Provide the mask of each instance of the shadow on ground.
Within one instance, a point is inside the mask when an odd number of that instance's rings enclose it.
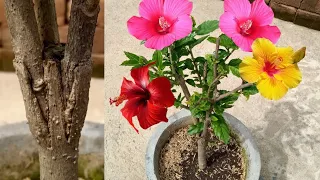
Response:
[[[275,105],[265,113],[264,119],[268,123],[266,127],[260,127],[253,130],[253,134],[255,134],[261,154],[262,168],[260,180],[280,180],[293,179],[287,176],[288,152],[289,151],[293,156],[300,157],[306,156],[306,162],[295,162],[298,163],[307,163],[308,154],[313,154],[314,145],[320,143],[319,134],[320,133],[311,131],[312,123],[310,116],[312,117],[313,113],[312,111],[306,111],[295,107],[295,103],[287,101]]]

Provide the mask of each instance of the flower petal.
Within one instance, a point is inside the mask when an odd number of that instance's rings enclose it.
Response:
[[[269,40],[273,43],[275,44],[279,40],[281,33],[278,27],[276,26],[271,26],[267,25],[269,26],[255,26],[254,28],[254,32],[250,35],[253,40],[257,39],[258,38],[265,38]]]
[[[228,12],[225,12],[220,16],[219,25],[219,26],[222,32],[227,35],[227,36],[231,38],[240,33],[237,31],[238,27],[238,25],[235,17],[232,13]]]
[[[251,10],[251,5],[249,1],[247,0],[225,0],[224,3],[224,10],[225,12],[229,12],[233,14],[239,21],[243,20],[249,17]]]
[[[123,81],[121,87],[121,91],[120,96],[124,96],[124,98],[129,99],[139,97],[143,97],[145,96],[145,92],[144,89],[137,85],[131,81],[126,79],[127,78],[123,78]]]
[[[258,81],[260,78],[261,73],[262,75],[263,69],[263,64],[255,59],[249,57],[245,57],[241,63],[240,63],[239,67],[239,71],[241,78],[250,83],[254,83]]]
[[[138,67],[140,68],[135,68],[131,70],[131,75],[137,85],[143,88],[146,88],[148,86],[149,82],[149,66],[151,65],[145,65],[147,66]]]
[[[274,14],[271,8],[266,4],[264,0],[255,0],[252,4],[250,17],[253,19],[254,23],[258,25],[259,26],[264,26],[269,25],[271,24],[274,17]]]
[[[129,123],[136,131],[138,134],[138,131],[136,127],[134,125],[132,119],[132,117],[137,115],[139,110],[143,108],[143,104],[141,100],[141,98],[135,98],[128,100],[125,105],[121,110],[123,116],[127,119]]]
[[[188,15],[181,15],[183,16],[179,16],[177,20],[174,24],[171,29],[171,33],[175,35],[175,40],[179,40],[187,36],[191,33],[192,29],[192,25],[193,23],[191,17]]]
[[[154,24],[150,21],[141,17],[132,16],[129,20],[128,19],[127,25],[129,33],[135,37],[140,40],[146,40],[154,35],[158,34],[157,33],[155,30],[155,28]]]
[[[151,21],[155,21],[156,20],[161,16],[163,15],[163,6],[164,0],[142,0],[142,1],[139,5],[139,13],[142,17]]]
[[[148,48],[159,50],[161,50],[166,47],[171,45],[175,40],[175,35],[170,33],[163,35],[156,35],[150,38],[146,41],[145,46]]]
[[[257,88],[262,96],[268,99],[273,100],[278,100],[280,99],[287,93],[288,89],[282,82],[274,78],[268,78],[260,80],[257,84]]]
[[[152,126],[153,125],[157,124],[160,122],[168,122],[168,120],[166,116],[167,110],[167,108],[153,104],[149,101],[148,101],[146,107],[140,108],[138,113],[137,116],[140,126],[144,129],[146,129]]]
[[[298,86],[302,79],[302,76],[300,71],[297,65],[292,65],[290,66],[280,70],[279,71],[278,73],[273,76],[278,80],[280,80],[289,88],[294,88]]]
[[[275,45],[269,40],[264,38],[259,38],[255,40],[252,45],[252,48],[254,59],[258,59],[260,58],[266,61],[268,61],[273,62],[277,57],[277,53]]]
[[[232,37],[231,38],[237,46],[241,48],[241,50],[242,50],[246,52],[251,52],[252,50],[251,48],[253,41],[254,40],[249,37],[243,36],[240,34],[236,34]]]
[[[193,7],[193,3],[188,0],[165,0],[164,3],[164,14],[165,16],[169,16],[171,19],[175,19],[180,16],[185,15],[190,15]]]
[[[290,65],[294,63],[293,58],[294,51],[293,48],[289,47],[277,47],[278,57],[276,61],[277,62],[274,62],[277,66],[282,68]]]
[[[147,88],[150,94],[150,102],[163,106],[168,107],[172,106],[174,104],[175,100],[174,96],[171,90],[171,85],[169,80],[165,77],[160,77],[151,81]]]

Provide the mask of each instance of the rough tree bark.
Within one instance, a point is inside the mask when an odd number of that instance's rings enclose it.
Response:
[[[5,0],[6,15],[12,39],[15,58],[13,62],[20,84],[24,100],[28,123],[31,132],[38,143],[40,166],[40,175],[41,180],[78,180],[78,150],[80,135],[85,119],[89,97],[89,91],[92,69],[91,55],[93,40],[99,9],[99,0],[73,0],[68,35],[68,43],[65,45],[59,43],[59,37],[56,19],[54,0],[35,0],[33,5],[32,0]]]

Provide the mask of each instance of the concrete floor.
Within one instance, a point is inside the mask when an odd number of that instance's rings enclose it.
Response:
[[[0,115],[1,113],[0,120],[0,126],[19,122],[26,121],[26,117],[23,100],[19,84],[18,79],[15,73],[9,72],[0,72]],[[104,103],[103,98],[104,86],[103,88],[104,81],[101,79],[93,78],[91,81],[91,85],[89,99],[90,97],[88,111],[86,118],[87,121],[89,121],[103,124],[104,111],[103,110]]]
[[[280,28],[282,35],[278,46],[291,46],[296,49],[307,45],[307,54],[305,58],[299,65],[303,75],[303,81],[297,88],[292,90],[281,101],[271,101],[264,99],[258,94],[247,101],[243,97],[228,112],[240,119],[252,132],[261,152],[262,163],[261,180],[298,180],[320,180],[320,115],[319,111],[320,105],[320,32],[295,25],[291,23],[275,19],[273,23]],[[105,131],[105,177],[109,180],[145,180],[145,150],[149,138],[156,127],[144,131],[140,129],[140,135],[135,132],[121,115],[120,108],[112,107],[106,102]],[[125,59],[123,51],[133,52],[150,58],[153,52],[140,45],[139,41],[128,34],[126,25],[126,21],[133,15],[137,15],[139,0],[122,0],[121,2],[114,0],[108,0],[105,5],[106,9],[105,19],[106,24],[105,49],[106,54],[105,73],[105,99],[118,95],[123,75],[129,78],[129,68],[118,66]],[[223,11],[223,1],[217,0],[194,0],[194,8],[192,14],[196,19],[198,23],[211,19],[218,19]],[[206,43],[195,49],[195,54],[202,54],[211,52],[214,48],[213,44]],[[221,88],[230,89],[238,85],[239,80],[231,78],[223,82]],[[240,51],[235,53],[235,57],[242,57],[246,54]],[[177,110],[171,108],[169,115]]]

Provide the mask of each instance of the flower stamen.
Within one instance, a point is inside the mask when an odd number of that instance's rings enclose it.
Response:
[[[243,35],[249,35],[252,31],[252,24],[253,24],[252,20],[248,19],[250,20],[247,20],[240,25],[240,33]]]
[[[119,106],[123,101],[127,100],[127,97],[125,95],[121,95],[121,96],[116,97],[113,99],[109,98],[109,101],[110,105],[114,104],[114,102],[116,106]]]
[[[158,32],[161,33],[168,33],[168,29],[172,26],[171,25],[163,16],[161,16],[158,21],[159,29],[158,27]]]

